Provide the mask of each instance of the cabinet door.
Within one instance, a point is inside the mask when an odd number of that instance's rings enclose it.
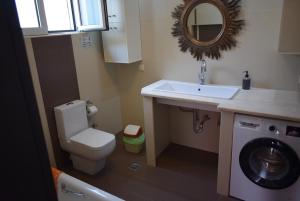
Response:
[[[120,22],[124,21],[125,16],[124,15],[124,0],[109,0],[107,1],[108,13],[108,18],[109,22],[113,23],[114,22]]]
[[[293,54],[300,55],[300,22],[299,24],[300,14],[299,10],[300,6],[300,1],[298,0],[285,0],[284,3],[282,18],[281,26],[281,30],[279,48],[279,52],[287,54]]]
[[[126,33],[124,27],[122,23],[110,23],[110,30],[102,33],[103,40],[104,52],[105,61],[108,62],[124,63],[128,63],[128,51],[127,46]]]

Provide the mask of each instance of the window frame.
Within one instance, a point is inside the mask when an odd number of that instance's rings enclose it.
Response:
[[[35,0],[36,11],[37,17],[39,23],[39,27],[29,28],[22,28],[23,35],[27,36],[33,35],[31,36],[38,35],[44,35],[48,34],[48,30],[46,18],[44,6],[43,0]]]
[[[43,0],[35,0],[37,17],[39,22],[39,27],[31,28],[22,28],[23,35],[26,36],[30,36],[47,35],[53,33],[74,32],[78,32],[99,31],[105,31],[109,30],[108,14],[107,7],[107,0],[97,0],[100,1],[102,6],[98,9],[100,10],[102,15],[103,27],[101,27],[98,25],[82,25],[81,20],[81,13],[79,4],[79,0],[72,0],[70,1],[73,21],[73,25],[74,29],[70,30],[57,30],[50,31],[48,30],[46,14],[45,13],[44,3]]]
[[[83,31],[81,32],[88,31],[96,31],[94,30],[104,31],[108,30],[109,26],[108,25],[108,17],[107,4],[107,0],[97,0],[101,2],[101,10],[103,22],[103,28],[101,28],[97,25],[82,25],[80,5],[79,0],[72,0],[73,6],[73,11],[75,22],[75,26],[76,31]]]
[[[74,22],[72,22],[73,24],[72,29],[60,30],[52,30],[50,31],[47,27],[47,34],[56,33],[61,33],[70,32],[74,32],[78,31],[76,29],[76,24],[74,14],[75,16],[74,11],[73,0],[69,0],[71,9],[72,21]],[[47,22],[47,17],[46,20]],[[45,0],[41,0],[43,1]]]

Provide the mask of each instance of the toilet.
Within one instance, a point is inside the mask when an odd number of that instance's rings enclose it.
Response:
[[[62,149],[70,153],[70,158],[72,161],[74,169],[76,169],[91,175],[93,175],[97,173],[103,169],[105,165],[105,161],[108,155],[110,155],[115,148],[116,144],[115,135],[108,133],[92,128],[88,128],[88,122],[86,108],[86,102],[81,100],[76,100],[65,104],[58,106],[54,108],[56,121],[59,140]]]

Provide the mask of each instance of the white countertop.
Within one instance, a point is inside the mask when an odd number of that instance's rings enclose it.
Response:
[[[161,80],[145,87],[142,89],[141,94],[144,96],[167,99],[196,103],[210,105],[216,105],[220,111],[226,111],[245,114],[268,117],[272,118],[276,118],[300,122],[300,96],[299,92],[293,91],[275,90],[267,89],[253,88],[250,90],[240,90],[234,98],[229,100],[225,99],[221,99],[204,97],[191,95],[168,92],[157,91],[153,89],[160,85],[165,80]]]

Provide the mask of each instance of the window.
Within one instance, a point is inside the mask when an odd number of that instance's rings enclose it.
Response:
[[[37,35],[46,34],[47,32],[47,24],[45,19],[44,8],[42,0],[25,0],[27,1],[21,0],[15,0],[18,12],[20,24],[23,29],[24,36],[25,35]]]
[[[107,29],[107,17],[106,0],[15,0],[18,12],[20,24],[23,30],[24,35],[37,35],[46,34],[49,32],[76,31],[105,30]]]
[[[105,19],[107,19],[105,15],[106,11],[106,5],[103,4],[107,2],[96,0],[75,0],[74,2],[74,6],[79,8],[75,10],[76,23],[78,31],[79,30],[91,30],[98,29],[98,27],[104,27],[105,25]],[[82,12],[77,12],[80,11]]]
[[[45,12],[47,21],[48,31],[68,31],[73,30],[75,29],[74,25],[74,21],[73,19],[71,1],[69,0],[43,0],[44,4]]]

